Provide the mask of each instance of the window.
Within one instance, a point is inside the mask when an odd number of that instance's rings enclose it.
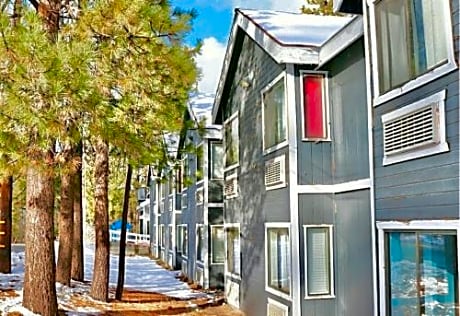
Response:
[[[201,143],[196,149],[196,180],[197,182],[203,180],[203,169],[204,171],[203,162],[203,146]]]
[[[384,156],[383,161],[383,165],[387,165],[403,161],[448,151],[449,147],[446,141],[445,128],[445,113],[444,108],[445,90],[411,104],[382,115]]]
[[[332,226],[328,225],[312,226],[306,225],[304,228],[306,263],[306,270],[305,274],[306,280],[306,298],[314,299],[320,297],[331,297],[334,295],[333,286],[333,268],[332,235]]]
[[[187,229],[187,225],[177,225],[176,230],[177,228],[177,244],[178,250],[183,256],[187,256],[188,252],[187,250],[188,248],[188,240]]]
[[[430,231],[426,230],[414,231],[395,231],[384,232],[386,274],[385,279],[388,295],[385,303],[387,311],[386,315],[458,315],[459,292],[458,269],[457,237],[455,231]]]
[[[223,179],[223,171],[224,155],[222,143],[215,142],[211,142],[210,145],[210,177],[212,180],[219,179]]]
[[[187,188],[185,187],[189,186],[189,182],[190,182],[188,178],[189,174],[189,158],[186,154],[182,162],[182,184],[183,188]]]
[[[239,160],[239,141],[238,120],[238,113],[233,114],[224,124],[224,132],[225,154],[225,167],[229,167],[238,164]]]
[[[376,3],[374,7],[375,21],[377,63],[378,67],[377,78],[379,95],[401,86],[410,81],[449,61],[451,53],[451,43],[449,1],[429,0],[409,0],[405,1],[395,0],[383,0]]]
[[[241,273],[240,250],[240,231],[239,227],[226,227],[226,251],[227,251],[226,270],[227,272],[239,276]]]
[[[165,233],[164,225],[160,225],[160,247],[165,247],[165,242],[166,238]]]
[[[168,225],[168,237],[169,249],[172,250],[173,248],[173,225]]]
[[[225,259],[224,233],[224,229],[223,226],[211,226],[211,263],[215,264],[219,264],[224,263]]]
[[[266,246],[267,266],[266,270],[267,280],[267,284],[269,288],[283,293],[288,295],[290,294],[291,274],[290,250],[289,231],[289,227],[270,227],[267,223],[266,234]]]
[[[205,241],[206,235],[205,230],[205,226],[203,225],[197,225],[197,261],[199,261],[203,262],[205,258],[205,246],[206,248]]]
[[[281,78],[277,78],[274,83],[272,83],[262,92],[263,108],[263,125],[264,123],[263,136],[264,150],[269,149],[286,141],[287,137],[287,121],[285,95],[285,85],[284,74]]]
[[[303,122],[303,138],[307,140],[324,140],[328,138],[328,129],[325,84],[325,73],[302,73],[302,86],[303,96],[302,100]]]

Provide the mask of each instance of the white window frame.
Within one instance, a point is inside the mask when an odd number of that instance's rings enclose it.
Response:
[[[211,236],[210,240],[211,240],[210,244],[210,248],[211,260],[210,259],[211,265],[220,265],[225,264],[225,229],[224,225],[210,225],[210,230]],[[213,261],[214,257],[213,254],[214,252],[212,239],[213,233],[213,228],[221,228],[223,231],[223,239],[224,245],[223,252],[223,262],[215,262]]]
[[[195,164],[195,175],[196,183],[197,185],[203,183],[206,175],[204,173],[204,167],[207,159],[205,159],[204,146],[204,142],[201,141],[200,143],[196,145]],[[201,149],[201,162],[202,164],[201,169],[200,171],[199,168],[198,163],[199,159],[198,158],[199,152]],[[199,172],[201,171],[201,179],[198,179],[198,172]]]
[[[209,155],[210,159],[209,166],[209,175],[208,175],[210,180],[223,180],[224,178],[224,171],[225,165],[224,167],[225,161],[225,150],[224,145],[222,141],[210,141],[209,144],[209,149],[210,153]],[[214,162],[215,156],[214,158],[212,149],[214,145],[215,146],[219,144],[222,150],[222,159],[224,159],[224,161],[222,161],[222,171],[221,169],[222,176],[221,178],[217,178],[213,177],[214,167]]]
[[[408,222],[386,221],[376,222],[378,242],[378,262],[379,284],[379,307],[381,315],[386,315],[387,299],[386,295],[387,291],[386,266],[385,232],[389,231],[410,231],[408,232],[417,231],[455,231],[457,239],[457,254],[460,254],[460,220],[416,220]],[[460,277],[460,256],[457,255],[457,268],[458,266],[457,276]]]
[[[441,77],[458,68],[455,61],[454,44],[452,29],[452,12],[450,8],[450,1],[440,1],[440,5],[446,5],[446,11],[448,15],[445,20],[445,28],[443,34],[439,34],[439,36],[444,35],[446,39],[446,44],[448,51],[448,61],[445,63],[407,82],[402,85],[380,95],[379,88],[379,81],[378,56],[377,51],[378,47],[377,42],[377,30],[375,6],[378,2],[386,0],[367,0],[369,7],[370,29],[372,60],[372,74],[374,83],[373,87],[374,91],[374,99],[373,106],[377,106],[428,83],[440,77]]]
[[[242,265],[241,262],[242,258],[241,253],[242,246],[241,237],[241,231],[240,224],[238,223],[235,223],[231,224],[225,224],[224,227],[224,235],[225,260],[224,264],[225,268],[225,275],[230,278],[236,280],[241,280]],[[228,256],[227,258],[228,250],[227,244],[228,236],[227,229],[229,229],[230,228],[237,228],[239,233],[238,237],[239,239],[239,246],[240,250],[239,254],[240,270],[240,274],[236,274],[228,270]]]
[[[189,252],[188,243],[189,238],[188,225],[186,224],[181,224],[177,226],[181,226],[181,246],[182,246],[181,251],[181,257],[185,259],[188,259],[188,250]],[[187,233],[187,241],[185,245],[184,246],[183,242],[184,229]],[[182,251],[185,246],[185,248],[187,252],[185,255],[183,251]]]
[[[324,71],[311,71],[301,70],[299,83],[300,87],[301,109],[301,115],[302,141],[313,142],[331,142],[331,126],[329,104],[329,87],[328,72]],[[326,136],[325,138],[307,138],[305,134],[305,105],[304,94],[303,77],[308,74],[315,75],[320,75],[324,76],[323,81],[323,99],[324,121],[324,125]]]
[[[162,224],[159,226],[160,228],[159,234],[160,236],[159,240],[160,248],[165,248],[166,240],[166,235],[165,226],[166,225]],[[163,233],[164,235],[164,240],[163,237]]]
[[[396,110],[385,114],[381,116],[382,126],[389,121],[398,118],[425,107],[434,102],[438,103],[438,124],[435,124],[438,130],[439,143],[429,145],[419,148],[409,149],[403,152],[393,154],[386,156],[384,152],[383,161],[382,163],[384,166],[418,158],[432,155],[449,151],[449,147],[446,138],[445,102],[444,101],[446,97],[446,90],[443,90],[430,96]]]
[[[333,229],[333,225],[327,224],[321,224],[319,225],[303,225],[304,243],[304,255],[305,261],[304,265],[305,283],[305,295],[304,299],[307,300],[326,299],[330,299],[335,298],[335,286],[334,271],[335,273],[334,264],[334,250]],[[330,270],[330,294],[309,295],[308,290],[308,253],[307,230],[310,228],[329,228],[329,248],[330,256],[329,260]]]
[[[234,169],[238,167],[239,167],[240,160],[239,153],[240,155],[239,148],[240,139],[239,130],[239,113],[237,110],[236,112],[232,114],[229,118],[224,121],[223,126],[223,133],[224,141],[223,139],[224,153],[224,172]],[[227,154],[226,151],[226,147],[225,130],[227,126],[233,122],[233,120],[237,120],[237,126],[238,124],[237,131],[238,138],[237,145],[237,150],[238,152],[237,157],[237,161],[234,163],[228,166],[226,166],[226,158]]]
[[[268,223],[265,223],[265,283],[265,291],[272,294],[290,301],[292,300],[293,284],[292,279],[293,277],[291,264],[288,268],[290,272],[289,294],[275,289],[269,286],[269,262],[270,258],[268,256],[268,249],[269,245],[268,232],[269,229],[274,229],[281,228],[283,229],[287,228],[288,230],[289,244],[291,244],[291,224],[283,222],[272,222]],[[289,251],[290,263],[292,259],[291,247],[289,247]]]
[[[262,115],[262,134],[263,154],[265,155],[280,149],[287,146],[289,137],[288,132],[288,123],[289,117],[288,119],[287,103],[288,95],[286,77],[285,71],[279,75],[273,80],[264,88],[261,91]],[[284,87],[284,114],[285,122],[284,120],[285,134],[285,140],[281,141],[281,142],[270,147],[266,148],[265,139],[265,106],[264,99],[265,93],[271,89],[282,80]]]
[[[196,242],[196,261],[201,264],[204,264],[207,253],[205,250],[206,249],[205,245],[206,239],[206,225],[204,224],[196,224],[195,236]],[[200,261],[198,258],[198,254],[200,249],[198,249],[199,241],[199,236],[198,232],[200,228],[203,228],[202,234],[203,232],[202,240],[203,238],[203,243],[201,244],[203,256]]]

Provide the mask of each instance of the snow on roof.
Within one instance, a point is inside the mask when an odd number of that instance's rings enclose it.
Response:
[[[238,10],[260,28],[270,35],[273,39],[283,45],[290,46],[313,46],[318,47],[322,45],[333,35],[351,21],[352,17],[325,16],[315,15],[309,15],[297,13],[266,10],[260,10],[243,9]]]
[[[189,105],[189,110],[192,117],[196,122],[204,122],[206,128],[212,124],[212,109],[214,101],[214,94],[199,93],[191,98]]]

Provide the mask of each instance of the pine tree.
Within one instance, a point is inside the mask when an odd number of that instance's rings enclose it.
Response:
[[[333,1],[331,0],[306,0],[307,4],[308,5],[303,5],[301,8],[302,13],[308,14],[323,15],[335,15],[339,16],[343,14],[334,12],[333,9]]]

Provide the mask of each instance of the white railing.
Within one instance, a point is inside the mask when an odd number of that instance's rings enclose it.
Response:
[[[148,245],[150,241],[150,236],[146,234],[139,234],[127,232],[126,239],[126,243],[129,244],[144,244]],[[121,231],[119,230],[109,230],[110,238],[110,242],[119,242],[121,238]]]

